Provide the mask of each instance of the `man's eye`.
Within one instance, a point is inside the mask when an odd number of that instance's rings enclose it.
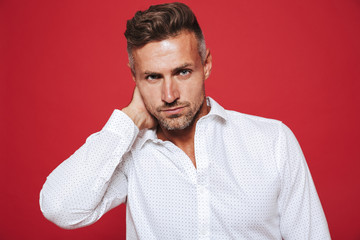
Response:
[[[146,76],[146,79],[149,80],[154,80],[159,79],[159,76],[157,75],[150,75]]]
[[[186,69],[179,71],[179,75],[183,76],[187,75],[191,73],[191,71],[187,69]]]

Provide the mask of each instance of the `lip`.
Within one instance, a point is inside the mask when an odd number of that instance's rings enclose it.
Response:
[[[176,108],[164,109],[162,111],[170,115],[174,114],[178,114],[185,108],[183,107],[174,107]]]

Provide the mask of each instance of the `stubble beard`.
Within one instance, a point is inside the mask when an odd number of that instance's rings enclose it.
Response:
[[[169,131],[177,130],[181,130],[185,129],[191,125],[198,114],[200,108],[202,104],[199,106],[195,106],[188,111],[185,115],[176,114],[169,117],[164,117],[160,115],[158,119],[159,124],[164,128]]]
[[[152,115],[157,119],[160,126],[168,131],[181,130],[185,129],[193,124],[199,113],[201,108],[204,103],[205,95],[202,95],[200,100],[192,104],[188,101],[182,102],[175,101],[175,102],[169,104],[165,104],[159,107],[154,110],[150,107],[145,104],[145,106]],[[189,108],[188,112],[183,115],[181,114],[175,114],[168,117],[163,115],[161,110],[172,107],[176,107],[177,105],[182,107]]]

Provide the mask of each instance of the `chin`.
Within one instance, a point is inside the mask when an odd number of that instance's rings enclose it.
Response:
[[[190,126],[193,121],[193,118],[189,119],[185,116],[181,118],[183,119],[158,119],[159,123],[161,126],[163,128],[169,131],[182,130],[183,130]]]

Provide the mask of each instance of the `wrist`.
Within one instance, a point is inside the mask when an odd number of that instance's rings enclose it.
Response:
[[[125,113],[134,123],[139,129],[140,130],[144,128],[143,126],[144,124],[144,120],[145,119],[141,118],[141,114],[140,114],[136,111],[135,111],[128,106],[128,107],[123,108],[121,111]]]

